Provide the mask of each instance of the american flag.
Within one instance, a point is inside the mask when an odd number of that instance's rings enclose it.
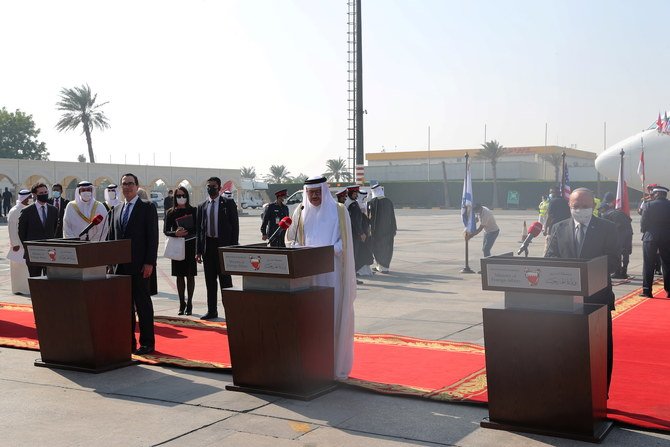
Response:
[[[563,197],[567,200],[568,200],[571,192],[571,189],[569,185],[569,172],[568,168],[567,163],[564,162],[563,171],[563,180],[562,184],[563,186]]]

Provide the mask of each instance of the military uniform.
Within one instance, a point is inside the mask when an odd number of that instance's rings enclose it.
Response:
[[[665,291],[670,294],[670,233],[668,230],[670,227],[670,201],[667,200],[667,188],[659,187],[653,191],[660,194],[658,198],[648,203],[642,215],[641,224],[643,247],[643,291],[642,295],[650,297],[652,293],[653,276],[654,264],[657,257],[657,253],[660,254]]]
[[[279,227],[279,223],[283,217],[289,217],[289,209],[285,204],[280,205],[275,202],[268,205],[264,213],[262,224],[260,229],[263,236],[266,237],[270,237],[274,235],[269,241],[270,246],[275,247],[285,247],[284,236],[285,231],[280,231],[275,234],[275,232]]]

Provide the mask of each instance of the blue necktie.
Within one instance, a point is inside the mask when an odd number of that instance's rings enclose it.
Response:
[[[126,225],[128,221],[129,216],[129,212],[132,205],[132,203],[128,202],[125,207],[124,213],[123,214],[121,223],[123,231],[124,230],[125,232]]]

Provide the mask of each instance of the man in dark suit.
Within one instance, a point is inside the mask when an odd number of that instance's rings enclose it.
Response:
[[[608,390],[611,378],[613,355],[612,327],[611,312],[614,308],[614,295],[609,274],[616,272],[618,265],[618,237],[616,225],[609,221],[593,216],[593,210],[595,205],[593,192],[585,188],[577,188],[571,194],[569,200],[569,206],[572,217],[556,223],[552,227],[548,246],[544,257],[590,259],[601,256],[606,255],[608,262],[607,287],[593,295],[584,298],[584,303],[605,305],[608,309],[607,337],[608,353]]]
[[[131,263],[117,265],[115,273],[120,274],[130,275],[132,280],[131,288],[133,305],[132,317],[133,351],[139,355],[149,354],[154,351],[155,346],[154,327],[154,312],[149,290],[148,282],[156,263],[158,244],[158,226],[157,215],[151,203],[147,203],[140,200],[138,194],[138,180],[135,174],[124,174],[121,180],[122,190],[125,202],[116,206],[113,210],[109,236],[109,240],[131,239]],[[135,352],[136,345],[135,332],[135,311],[138,315],[140,334],[139,340],[140,346]]]
[[[26,241],[49,239],[54,238],[58,219],[58,213],[55,207],[48,203],[48,187],[43,183],[37,183],[31,188],[31,192],[35,198],[36,202],[23,209],[19,218],[18,227],[19,237],[24,246],[26,253],[25,257],[27,258],[27,250],[25,246]],[[44,267],[32,266],[28,262],[28,268],[30,277],[41,276],[45,270]]]
[[[219,259],[218,248],[224,246],[239,245],[239,222],[237,208],[233,200],[220,196],[221,180],[216,177],[210,177],[207,182],[207,191],[209,198],[198,206],[197,213],[198,228],[197,233],[197,252],[196,259],[198,263],[204,263],[204,269],[207,292],[207,313],[200,318],[206,320],[218,318],[217,301],[218,291],[217,278],[221,288],[228,288],[233,286],[231,276],[222,274]]]
[[[654,273],[654,266],[657,261],[657,252],[660,256],[665,291],[667,296],[670,297],[670,202],[667,198],[668,188],[657,185],[653,190],[653,200],[647,203],[641,219],[641,227],[643,246],[643,291],[641,296],[652,297],[652,288]]]
[[[70,202],[63,197],[62,198],[62,193],[63,189],[61,184],[54,184],[52,187],[52,198],[50,198],[48,202],[56,208],[58,212],[58,221],[55,236],[57,238],[63,238],[63,218],[66,206]]]

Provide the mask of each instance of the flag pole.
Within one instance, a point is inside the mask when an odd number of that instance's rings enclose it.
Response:
[[[469,244],[469,240],[465,237],[465,265],[459,273],[475,273],[469,266],[469,249],[468,251]],[[464,182],[467,184],[469,169],[469,155],[466,151],[465,156],[465,171]],[[471,204],[471,213],[472,211],[472,206],[475,204]]]
[[[562,172],[560,188],[560,193],[562,198],[564,198],[565,190],[565,162],[566,154],[564,150],[561,155],[562,159]]]

